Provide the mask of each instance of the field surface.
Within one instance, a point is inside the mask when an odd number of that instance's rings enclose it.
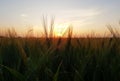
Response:
[[[0,38],[0,81],[120,81],[120,39],[115,37],[111,38],[70,38],[72,37],[64,38],[17,38],[10,36],[12,37],[6,37]]]

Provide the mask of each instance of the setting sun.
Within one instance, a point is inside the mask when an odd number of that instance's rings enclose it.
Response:
[[[0,81],[120,81],[120,0],[0,0]]]
[[[60,37],[64,36],[64,35],[66,32],[69,26],[69,24],[67,23],[63,23],[65,24],[56,24],[54,29],[54,33],[55,37]]]

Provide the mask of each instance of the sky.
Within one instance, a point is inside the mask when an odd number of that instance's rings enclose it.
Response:
[[[5,28],[13,28],[13,26],[16,30],[18,32],[22,33],[27,31],[28,29],[32,28],[36,31],[34,32],[42,31],[42,18],[43,16],[47,17],[49,23],[51,18],[52,20],[53,16],[54,18],[56,26],[62,26],[64,25],[63,29],[65,29],[65,25],[71,25],[73,26],[73,30],[75,34],[88,34],[92,32],[100,34],[103,34],[107,32],[108,31],[106,25],[110,24],[114,26],[112,27],[118,28],[118,26],[116,26],[118,23],[120,19],[120,0],[0,0],[0,28],[1,30]],[[115,27],[114,25],[115,23]],[[57,28],[56,29],[57,31]]]

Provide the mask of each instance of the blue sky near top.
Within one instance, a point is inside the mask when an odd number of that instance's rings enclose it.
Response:
[[[42,22],[41,19],[42,19],[42,15],[47,15],[48,17],[55,16],[55,23],[57,24],[61,24],[68,23],[73,25],[75,33],[76,32],[80,32],[85,33],[89,31],[101,32],[101,33],[105,32],[106,27],[106,24],[117,23],[120,19],[120,0],[0,0],[0,28],[14,26],[14,28],[20,30],[18,31],[23,31],[27,28],[26,25],[32,25],[34,29],[39,30],[37,29],[41,29],[41,26],[40,26]]]

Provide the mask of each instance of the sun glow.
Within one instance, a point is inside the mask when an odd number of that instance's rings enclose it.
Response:
[[[65,32],[66,33],[69,26],[69,24],[67,23],[63,24],[56,24],[54,30],[54,36],[56,37],[60,37],[64,36]]]

